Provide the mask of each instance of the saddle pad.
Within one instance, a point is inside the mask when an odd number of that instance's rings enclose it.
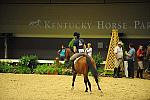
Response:
[[[74,64],[82,57],[84,56],[80,56],[78,57],[74,60]]]

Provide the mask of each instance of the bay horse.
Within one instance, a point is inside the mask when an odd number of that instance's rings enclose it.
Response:
[[[88,87],[89,85],[90,92],[92,91],[91,88],[91,84],[88,77],[88,72],[91,71],[91,72],[94,77],[98,87],[98,91],[99,89],[102,93],[100,86],[99,87],[98,77],[98,73],[96,69],[96,64],[93,58],[85,54],[84,54],[79,58],[78,59],[75,63],[74,66],[74,70],[72,71],[73,75],[72,85],[72,89],[74,88],[74,84],[76,77],[77,73],[79,74],[83,74],[84,78],[84,81],[86,89],[85,92],[88,92]],[[69,60],[71,56],[71,52],[70,48],[66,48],[66,60],[70,61]],[[87,85],[88,83],[88,86]]]

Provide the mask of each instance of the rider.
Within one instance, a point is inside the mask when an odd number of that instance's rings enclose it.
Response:
[[[80,33],[76,32],[75,32],[73,36],[75,37],[75,39],[73,45],[73,49],[74,55],[70,58],[72,65],[72,69],[74,72],[74,60],[78,57],[85,54],[85,47],[84,40],[82,39],[80,39]]]

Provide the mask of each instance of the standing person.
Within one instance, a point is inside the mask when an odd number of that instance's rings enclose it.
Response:
[[[65,47],[62,45],[60,50],[58,50],[58,53],[61,61],[64,61],[65,57]]]
[[[146,70],[144,71],[150,73],[150,44],[147,46],[146,57],[148,65]]]
[[[128,77],[130,78],[134,78],[134,69],[135,55],[135,50],[132,43],[129,44],[129,49],[130,49],[128,53],[126,51],[125,54],[127,55],[128,65]]]
[[[75,32],[73,36],[74,36],[75,39],[73,45],[73,50],[74,54],[75,55],[71,56],[70,61],[71,59],[72,71],[74,71],[74,60],[78,57],[84,54],[85,53],[84,49],[85,51],[85,47],[84,40],[82,39],[80,39],[80,33],[76,32]]]
[[[86,50],[87,56],[88,54],[91,58],[92,56],[92,50],[91,43],[88,43],[87,46]]]
[[[137,56],[138,64],[137,77],[138,79],[139,77],[139,73],[140,75],[141,80],[143,78],[143,74],[144,66],[143,65],[144,57],[145,51],[144,53],[143,46],[141,45],[139,45],[139,47],[137,51]]]
[[[124,69],[122,68],[123,66],[123,53],[122,44],[124,44],[120,41],[119,43],[118,41],[118,45],[117,45],[114,50],[115,58],[115,63],[114,74],[114,78],[120,78],[123,76],[121,75],[120,74],[121,69]]]

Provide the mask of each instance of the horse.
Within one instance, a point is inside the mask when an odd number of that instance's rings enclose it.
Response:
[[[91,88],[91,84],[89,80],[88,75],[89,70],[91,70],[91,72],[94,77],[98,87],[98,91],[99,89],[102,93],[100,86],[99,87],[98,77],[98,73],[96,69],[96,64],[93,58],[85,54],[84,53],[81,57],[80,55],[80,59],[79,57],[78,59],[75,63],[74,66],[74,70],[72,71],[73,75],[72,85],[72,89],[74,89],[74,84],[76,77],[77,74],[83,74],[84,78],[85,88],[86,86],[85,92],[88,92],[88,87],[89,85],[90,92],[92,92]],[[71,56],[71,52],[70,48],[66,48],[66,58],[69,62],[69,60]],[[88,86],[87,85],[88,83]]]

